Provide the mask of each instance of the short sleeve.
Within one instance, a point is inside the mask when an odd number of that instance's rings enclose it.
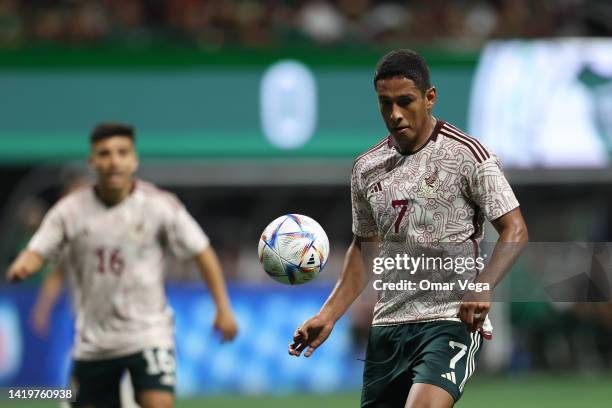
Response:
[[[39,228],[28,243],[27,249],[41,254],[46,259],[50,259],[55,260],[59,259],[66,242],[65,224],[62,218],[62,214],[59,202],[47,212]]]
[[[351,192],[352,214],[352,230],[353,234],[359,237],[367,238],[375,236],[378,234],[377,226],[373,215],[371,206],[366,197],[360,185],[358,166],[356,165],[353,169],[351,177]]]
[[[170,213],[166,226],[166,234],[168,247],[174,255],[181,259],[187,259],[195,256],[204,250],[209,246],[209,239],[195,220],[188,212],[184,206],[177,200]]]
[[[487,220],[492,221],[517,208],[519,204],[502,170],[501,165],[497,157],[493,155],[487,160],[476,164],[475,170],[469,181],[470,183],[471,198],[479,207],[483,212]]]

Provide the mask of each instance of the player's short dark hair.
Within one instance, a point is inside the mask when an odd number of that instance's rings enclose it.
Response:
[[[390,52],[383,56],[377,64],[374,76],[374,86],[376,86],[377,81],[381,79],[386,79],[399,76],[404,77],[413,81],[418,89],[424,93],[427,89],[431,88],[430,73],[428,66],[424,58],[415,51],[408,49],[399,49]]]
[[[133,127],[129,125],[118,123],[99,123],[92,131],[90,137],[90,144],[94,144],[101,140],[114,136],[124,136],[130,138],[133,142],[135,139],[135,132]]]

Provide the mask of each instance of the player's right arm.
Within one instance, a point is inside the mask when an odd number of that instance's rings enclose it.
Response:
[[[298,327],[293,336],[293,341],[289,346],[289,354],[297,357],[305,350],[304,356],[309,357],[329,336],[336,322],[363,291],[372,273],[371,269],[367,270],[364,264],[364,259],[368,260],[372,254],[367,250],[378,246],[377,226],[373,216],[372,209],[364,193],[363,181],[361,177],[363,167],[368,162],[359,158],[354,163],[351,178],[352,229],[354,237],[347,251],[341,275],[334,289],[317,315],[307,320]]]
[[[44,264],[46,259],[54,258],[59,253],[66,242],[66,237],[62,213],[62,208],[65,204],[65,200],[60,200],[45,216],[39,228],[29,242],[25,250],[23,250],[9,268],[6,277],[8,281],[17,282],[25,279],[40,270]]]
[[[43,256],[37,252],[29,249],[26,249],[21,252],[14,262],[9,266],[6,277],[9,282],[18,282],[23,280],[35,273],[43,266],[45,260]]]
[[[296,331],[293,337],[293,341],[289,346],[289,355],[298,356],[305,350],[304,356],[308,357],[327,339],[336,323],[364,290],[371,276],[363,261],[367,253],[368,243],[373,243],[377,241],[377,237],[365,238],[355,236],[347,251],[342,272],[334,289],[317,315],[305,321]]]

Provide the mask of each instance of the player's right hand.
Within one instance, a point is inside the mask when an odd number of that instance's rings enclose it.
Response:
[[[307,320],[299,327],[296,330],[293,337],[293,341],[289,346],[288,351],[290,355],[297,357],[301,355],[302,351],[306,349],[303,357],[310,357],[314,352],[328,337],[333,329],[335,323],[333,320],[324,318],[318,315]]]
[[[6,279],[10,282],[18,282],[24,280],[37,271],[43,266],[44,262],[43,256],[31,250],[23,250],[9,268],[6,275]]]
[[[19,262],[18,258],[9,268],[6,275],[6,280],[10,282],[19,282],[27,278],[30,274],[28,270],[22,262]]]

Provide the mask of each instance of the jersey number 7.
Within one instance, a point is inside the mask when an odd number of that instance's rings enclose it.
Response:
[[[394,229],[395,233],[399,233],[399,228],[402,220],[407,210],[408,201],[407,199],[403,199],[401,200],[392,200],[391,204],[393,208],[400,207],[402,207],[401,208],[397,217],[394,224]]]

